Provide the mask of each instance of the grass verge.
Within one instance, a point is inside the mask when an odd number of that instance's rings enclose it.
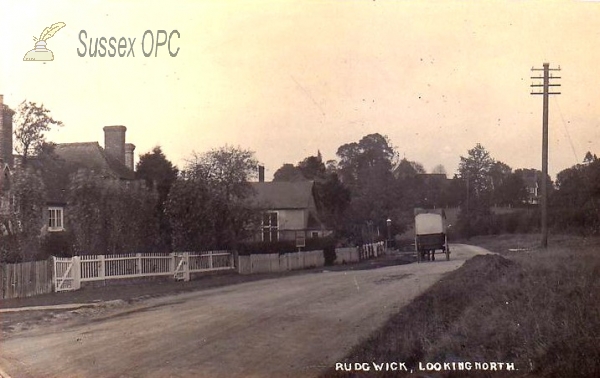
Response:
[[[474,257],[403,309],[369,338],[350,352],[340,367],[353,367],[351,372],[329,369],[323,377],[388,376],[427,376],[458,377],[467,376],[504,377],[522,376],[549,377],[600,377],[600,239],[588,239],[569,237],[552,237],[547,250],[535,249],[536,236],[512,235],[473,239],[469,242],[506,254]],[[498,362],[515,364],[516,371],[422,371],[419,367],[426,367],[427,363]],[[404,362],[414,373],[398,371],[375,371],[373,363]],[[354,368],[356,362],[372,364],[369,371],[360,371]]]

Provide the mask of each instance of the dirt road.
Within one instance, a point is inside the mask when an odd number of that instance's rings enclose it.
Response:
[[[371,270],[313,273],[260,281],[148,300],[138,304],[117,306],[101,313],[22,331],[2,341],[0,345],[0,370],[13,377],[310,377],[335,364],[356,344],[384,323],[389,316],[437,281],[443,274],[459,267],[466,259],[487,251],[473,246],[454,245],[451,260],[394,266]]]

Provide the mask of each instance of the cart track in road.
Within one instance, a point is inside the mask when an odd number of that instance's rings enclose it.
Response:
[[[138,303],[112,308],[100,313],[34,328],[13,335],[0,343],[0,368],[13,377],[298,377],[314,376],[343,358],[350,348],[377,329],[393,314],[441,278],[444,274],[457,268],[471,256],[488,252],[480,248],[463,245],[452,245],[451,260],[392,266],[369,270],[337,271],[290,276],[152,299]]]

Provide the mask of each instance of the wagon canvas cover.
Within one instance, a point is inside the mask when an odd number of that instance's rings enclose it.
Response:
[[[446,232],[445,217],[443,210],[433,210],[415,209],[415,235],[441,234]]]

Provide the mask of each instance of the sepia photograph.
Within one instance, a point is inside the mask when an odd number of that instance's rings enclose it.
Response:
[[[302,0],[1,0],[0,5],[0,378],[124,378],[201,377],[205,378],[480,377],[600,377],[600,105],[600,1],[590,0]]]

